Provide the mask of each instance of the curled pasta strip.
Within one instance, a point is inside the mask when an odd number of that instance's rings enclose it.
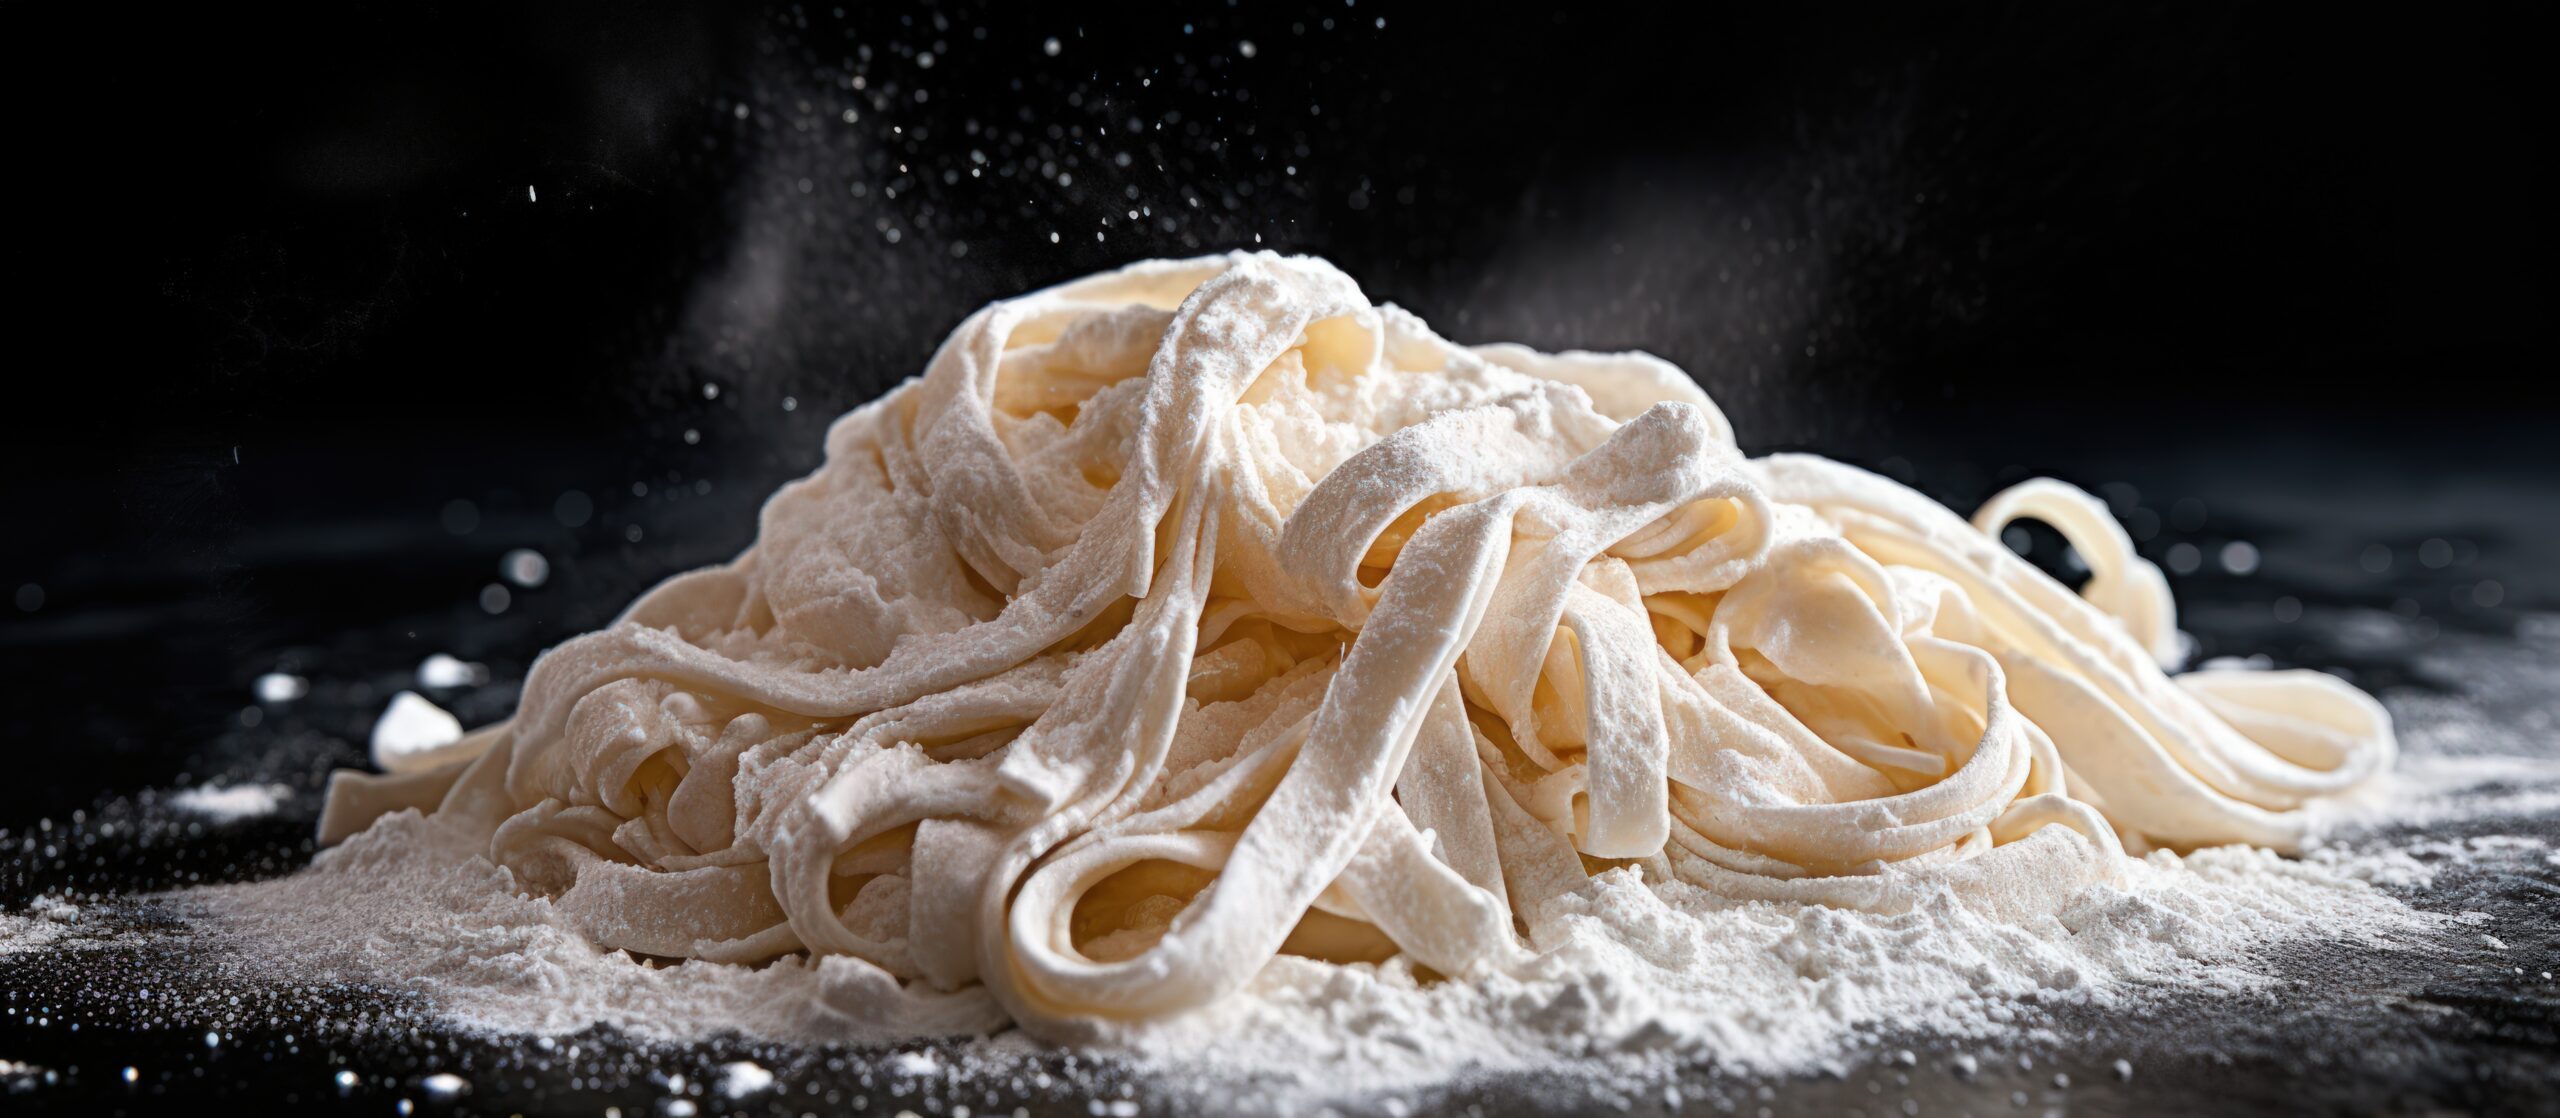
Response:
[[[1054,1037],[1213,1003],[1283,952],[1349,963],[1400,956],[1453,977],[1518,966],[1549,937],[1552,906],[1613,865],[1743,899],[1902,911],[1936,896],[2022,918],[2116,875],[2128,849],[2302,841],[2304,804],[2351,788],[2390,763],[2389,719],[2368,697],[2316,673],[2163,673],[2176,639],[2167,585],[2093,500],[2056,482],[2029,483],[1993,499],[1972,523],[1885,479],[1807,456],[1742,457],[1724,417],[1680,370],[1647,357],[1453,346],[1320,261],[1260,254],[1144,264],[996,304],[964,321],[921,376],[834,424],[824,466],[771,498],[755,546],[729,564],[670,578],[606,630],[567,641],[535,663],[516,714],[408,772],[338,775],[322,829],[331,842],[411,807],[486,840],[489,855],[602,948],[738,963],[808,952],[935,1022],[972,1021],[973,1003]],[[2054,524],[2090,562],[2092,579],[2074,594],[1995,543],[2002,526],[2028,517]]]

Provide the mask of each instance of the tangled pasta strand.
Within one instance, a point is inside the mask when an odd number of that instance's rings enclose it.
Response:
[[[1602,867],[1630,864],[1731,897],[1902,911],[1933,895],[2024,917],[2116,875],[2128,849],[2301,842],[2305,802],[2349,789],[2389,765],[2394,739],[2381,707],[2335,679],[2309,672],[2163,674],[2176,634],[2166,583],[2094,500],[2053,481],[1996,496],[1973,524],[1885,479],[1809,456],[1742,457],[1717,408],[1677,369],[1649,357],[1453,346],[1321,261],[1256,254],[1137,265],[987,307],[958,328],[923,375],[834,424],[824,467],[770,499],[754,546],[732,563],[670,578],[606,630],[567,641],[534,664],[517,715],[406,771],[336,776],[322,830],[332,842],[406,807],[487,837],[489,856],[602,948],[740,963],[802,952],[861,961],[884,1006],[978,1028],[1010,1019],[1052,1035],[1211,1004],[1283,951],[1344,962],[1397,956],[1454,976],[1519,965],[1546,935],[1545,913]],[[2063,530],[2094,572],[2075,594],[1995,543],[2001,526],[2026,517]]]

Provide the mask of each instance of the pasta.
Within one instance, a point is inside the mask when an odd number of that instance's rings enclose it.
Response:
[[[1743,457],[1723,416],[1680,370],[1650,357],[1453,346],[1321,261],[1261,254],[1142,264],[990,306],[960,326],[921,376],[834,424],[823,467],[770,499],[754,546],[732,563],[671,578],[606,630],[567,641],[535,663],[516,715],[420,762],[332,781],[324,841],[408,807],[487,839],[489,856],[599,946],[651,956],[752,963],[794,953],[855,958],[913,999],[978,998],[1046,1036],[1212,1004],[1281,952],[1347,962],[1402,956],[1449,977],[1516,966],[1537,949],[1544,912],[1602,868],[1629,865],[1734,898],[1901,911],[1938,896],[2008,917],[2046,912],[2148,848],[2300,843],[2306,802],[2352,788],[2390,764],[2391,726],[2371,698],[2316,672],[2163,672],[2176,653],[2168,587],[2095,501],[2054,481],[1998,495],[1972,523],[1885,479],[1810,456]],[[2022,518],[2061,529],[2094,572],[2075,594],[1997,544],[2000,527]]]

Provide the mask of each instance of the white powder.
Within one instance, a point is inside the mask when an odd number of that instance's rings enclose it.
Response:
[[[1256,1074],[1308,1090],[1378,1090],[1432,1083],[1459,1068],[1520,1069],[1563,1057],[1676,1057],[1779,1073],[1817,1067],[1885,1031],[1979,1038],[2013,1033],[2033,1014],[2028,1001],[2116,1004],[2157,983],[2237,992],[2265,981],[2248,961],[2257,948],[2310,934],[2365,946],[2391,943],[2430,925],[2430,920],[2365,887],[2261,851],[2229,847],[2189,856],[2154,855],[2121,887],[2096,886],[2056,915],[2010,926],[1949,901],[1897,916],[1767,903],[1731,904],[1674,882],[1649,890],[1626,870],[1603,875],[1590,902],[1568,919],[1569,933],[1523,975],[1424,986],[1406,967],[1341,968],[1295,959],[1278,960],[1224,1013],[1147,1028],[1132,1045],[1175,1063]]]
[[[401,691],[395,695],[373,727],[370,742],[372,759],[377,767],[389,769],[406,764],[415,764],[463,738],[462,726],[453,715],[413,691]]]
[[[2407,846],[2372,850],[2325,848],[2311,852],[2308,860],[2341,876],[2399,890],[2419,890],[2434,886],[2440,874],[2449,869],[2499,861],[2560,857],[2560,852],[2549,852],[2549,842],[2536,836],[2491,835],[2445,840],[2423,840]]]
[[[63,897],[40,896],[32,900],[24,914],[0,913],[0,958],[45,949],[67,938],[83,916],[78,906]]]
[[[487,681],[487,669],[482,665],[464,661],[445,653],[434,653],[421,662],[416,672],[416,679],[420,686],[443,689],[474,685]],[[509,564],[513,564],[514,553],[510,553]]]
[[[775,1078],[771,1071],[751,1061],[735,1061],[724,1065],[718,1088],[721,1094],[732,1099],[739,1099],[769,1089]]]
[[[273,814],[293,793],[289,787],[279,784],[248,784],[228,785],[216,783],[183,790],[170,797],[169,804],[178,810],[222,822],[233,822]]]
[[[2392,773],[2354,795],[2317,805],[2326,827],[2337,829],[2392,823],[2413,826],[2436,826],[2483,819],[2537,817],[2560,813],[2560,762],[2538,757],[2499,755],[2429,755],[2408,757]]]
[[[300,698],[308,693],[308,681],[301,677],[283,672],[269,672],[258,677],[254,684],[254,692],[263,703],[286,703]]]
[[[2165,988],[2241,993],[2266,983],[2252,959],[2267,946],[2307,938],[2367,950],[2411,943],[2442,922],[2323,864],[2237,847],[2142,859],[2119,886],[2092,886],[2057,912],[2012,925],[1947,899],[1895,916],[1780,903],[1726,901],[1678,882],[1650,884],[1628,869],[1606,873],[1557,920],[1562,932],[1520,971],[1468,981],[1427,981],[1407,963],[1337,965],[1283,955],[1233,999],[1120,1033],[1107,1046],[1142,1064],[1250,1082],[1271,1107],[1422,1086],[1473,1070],[1702,1059],[1773,1074],[1823,1066],[1890,1032],[1985,1038],[2019,1034],[2050,1004],[2130,1005]],[[662,967],[594,948],[543,900],[515,896],[507,874],[438,822],[409,813],[391,817],[293,878],[189,891],[212,933],[279,978],[365,983],[412,991],[458,1028],[499,1033],[564,1034],[603,1024],[649,1039],[683,1042],[731,1033],[788,1044],[884,1042],[997,1028],[1001,1021],[902,1001],[843,959],[788,959],[760,968],[697,961]],[[943,1050],[972,1067],[998,1066],[1029,1048],[1015,1035]],[[892,1057],[891,1072],[913,1078],[940,1074],[945,1056],[913,1051]],[[756,1071],[733,1065],[721,1085],[761,1090]]]
[[[989,1022],[939,1019],[930,1014],[873,1021],[877,1003],[897,999],[865,979],[849,960],[787,959],[764,968],[715,965],[654,966],[598,949],[564,925],[548,901],[519,897],[509,874],[457,841],[449,829],[410,813],[395,816],[318,859],[311,871],[276,881],[198,889],[182,895],[215,919],[208,930],[229,940],[249,964],[326,981],[378,984],[417,991],[459,1027],[503,1033],[559,1034],[602,1023],[653,1039],[694,1039],[729,1030],[772,1039],[864,1042],[972,1031]]]

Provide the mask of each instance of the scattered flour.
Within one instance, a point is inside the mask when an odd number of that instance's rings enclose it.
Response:
[[[902,1052],[890,1059],[890,1069],[897,1074],[911,1078],[929,1077],[942,1071],[942,1063],[932,1052]]]
[[[53,896],[41,896],[34,899],[23,914],[0,913],[0,958],[46,949],[67,938],[83,915],[77,905],[64,898]]]
[[[735,1061],[724,1065],[718,1088],[721,1094],[732,1099],[740,1099],[771,1088],[775,1077],[769,1069],[751,1061]]]
[[[2268,946],[2306,938],[2378,949],[2415,942],[2440,923],[2348,874],[2248,847],[2140,859],[2119,884],[2093,886],[2055,912],[2009,923],[1947,897],[1894,916],[1786,903],[1728,901],[1679,882],[1649,882],[1629,868],[1606,872],[1557,919],[1531,965],[1469,981],[1439,981],[1404,961],[1343,965],[1284,955],[1267,965],[1237,998],[1126,1030],[1110,1048],[1143,1064],[1255,1081],[1278,1098],[1343,1097],[1422,1086],[1469,1072],[1526,1069],[1570,1060],[1701,1059],[1773,1074],[1825,1066],[1890,1031],[1988,1039],[2032,1027],[2041,1004],[2132,1004],[2161,987],[2243,993],[2267,982],[2251,960]],[[842,958],[787,958],[762,968],[695,961],[665,967],[596,948],[544,900],[516,895],[509,875],[442,822],[403,812],[321,857],[310,872],[279,880],[181,893],[249,963],[286,975],[410,990],[460,1028],[504,1034],[564,1034],[603,1024],[649,1039],[684,1043],[727,1033],[782,1043],[876,1043],[1000,1030],[971,1003],[922,1001]],[[1000,1061],[1027,1048],[1018,1033],[943,1051],[972,1062]],[[940,1074],[946,1057],[927,1050],[892,1056],[890,1071],[913,1079]],[[719,1087],[758,1091],[771,1074],[754,1065],[730,1065]]]
[[[2560,854],[2549,835],[2534,833],[2494,833],[2432,838],[2424,831],[2452,826],[2493,826],[2503,821],[2546,820],[2560,813],[2560,759],[2496,754],[2406,755],[2393,773],[2353,795],[2319,805],[2322,822],[2335,841],[2305,852],[2306,861],[2338,875],[2401,892],[2433,888],[2448,869],[2543,861],[2560,865]]]
[[[2387,824],[2421,828],[2490,819],[2541,817],[2560,813],[2560,759],[2494,754],[2415,754],[2406,756],[2394,770],[2354,793],[2312,806],[2324,830],[2337,831]]]
[[[258,698],[263,702],[280,704],[300,699],[308,693],[308,681],[302,677],[282,672],[269,672],[258,677],[254,684],[254,690]]]
[[[2535,836],[2491,835],[2445,840],[2422,840],[2409,845],[2369,849],[2346,847],[2325,847],[2308,853],[2308,860],[2341,876],[2399,890],[2426,889],[2436,884],[2437,877],[2448,868],[2510,859],[2519,860],[2539,855],[2547,859],[2560,857],[2560,852],[2546,853],[2550,843]]]
[[[401,691],[395,695],[373,727],[370,742],[372,758],[376,766],[387,769],[416,764],[462,739],[464,730],[456,717],[413,691]]]
[[[486,682],[488,677],[487,669],[481,664],[464,661],[445,653],[434,653],[422,661],[415,674],[419,686],[442,689],[469,686]]]
[[[208,931],[231,940],[247,962],[326,981],[376,983],[420,992],[460,1027],[505,1033],[559,1034],[602,1023],[650,1038],[683,1040],[730,1030],[766,1038],[863,1042],[976,1032],[986,1023],[974,1018],[881,1020],[882,1006],[902,1001],[893,982],[884,988],[852,960],[788,958],[763,968],[719,965],[654,966],[596,948],[565,924],[549,901],[518,896],[512,876],[433,821],[409,813],[391,817],[356,839],[322,855],[309,872],[276,881],[199,889],[180,895],[214,919]]]
[[[230,785],[215,783],[179,791],[170,797],[169,804],[178,810],[220,822],[234,822],[273,814],[292,794],[292,789],[282,784],[242,784]]]

